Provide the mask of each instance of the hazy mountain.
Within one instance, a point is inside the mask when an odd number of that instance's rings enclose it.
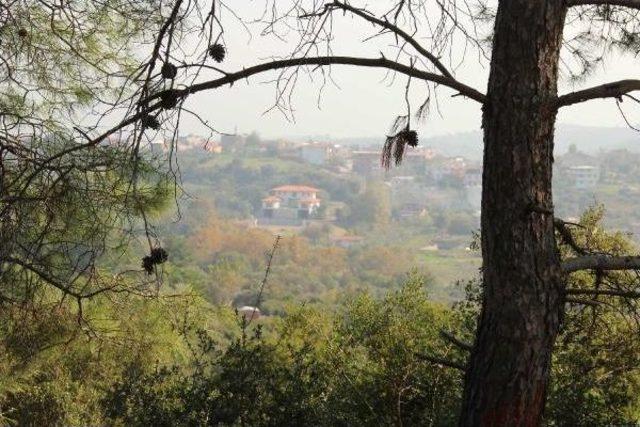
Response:
[[[556,132],[556,154],[564,154],[571,144],[575,144],[579,150],[587,153],[594,154],[601,150],[608,150],[622,148],[640,152],[640,133],[629,128],[617,127],[598,127],[571,125],[558,125]],[[480,131],[457,133],[436,136],[420,140],[422,145],[432,147],[445,155],[452,156],[461,155],[466,157],[479,160],[482,156],[482,135]],[[384,136],[374,137],[332,139],[334,142],[346,145],[377,145],[381,147],[384,141]]]

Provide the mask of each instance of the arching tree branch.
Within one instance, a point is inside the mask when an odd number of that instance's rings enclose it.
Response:
[[[441,72],[443,76],[453,79],[453,76],[437,57],[420,45],[414,37],[410,35],[400,28],[385,19],[380,19],[366,12],[365,10],[356,8],[348,4],[336,0],[335,2],[324,4],[324,10],[316,14],[302,16],[304,17],[323,14],[333,9],[339,9],[347,11],[364,19],[365,20],[391,32],[404,40],[418,52],[426,58]]]
[[[578,91],[566,94],[559,97],[556,104],[558,108],[575,104],[595,99],[610,98],[618,98],[630,92],[640,90],[640,80],[628,79],[609,83]]]
[[[562,268],[565,273],[570,273],[578,271],[591,269],[596,270],[640,270],[640,256],[620,256],[598,255],[587,255],[568,259],[562,263]]]
[[[421,80],[428,81],[450,88],[467,97],[483,104],[486,98],[484,94],[473,88],[453,78],[425,71],[384,58],[365,58],[341,56],[325,56],[321,57],[306,57],[277,60],[249,67],[237,72],[228,73],[223,77],[199,83],[180,89],[170,89],[158,92],[142,100],[142,103],[147,104],[151,101],[161,98],[166,95],[174,96],[179,99],[195,93],[218,88],[227,85],[232,85],[236,82],[264,72],[299,66],[312,65],[320,66],[341,65],[349,65],[372,68],[381,68],[395,71]],[[142,111],[132,115],[88,143],[76,146],[69,150],[73,151],[94,145],[115,133],[136,122],[146,115],[150,113],[161,109],[162,102],[157,102]]]
[[[395,71],[421,80],[428,81],[448,87],[458,92],[462,95],[481,103],[485,102],[485,95],[473,88],[450,77],[420,70],[413,67],[384,58],[365,58],[342,56],[322,56],[320,57],[306,57],[277,60],[249,67],[237,72],[230,73],[220,78],[195,84],[185,88],[173,90],[174,94],[179,97],[185,97],[191,94],[221,87],[225,85],[232,85],[237,81],[268,71],[307,65],[325,66],[336,65],[348,65],[372,68],[381,68]],[[169,91],[163,91],[155,94],[144,101],[146,102],[160,97]]]

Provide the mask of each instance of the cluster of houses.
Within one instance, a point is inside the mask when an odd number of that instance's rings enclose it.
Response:
[[[480,163],[460,156],[443,156],[430,147],[419,147],[408,150],[405,154],[402,166],[388,171],[381,167],[379,146],[355,148],[322,141],[295,142],[283,140],[275,141],[262,141],[252,142],[252,148],[285,159],[294,159],[343,174],[358,176],[365,182],[372,179],[383,180],[390,189],[392,207],[400,218],[419,217],[434,208],[446,210],[464,210],[479,214],[481,198],[482,168]],[[260,222],[267,224],[301,224],[314,218],[323,204],[319,195],[320,189],[305,185],[292,184],[273,188],[262,200]],[[573,145],[567,153],[556,157],[555,176],[562,181],[563,187],[578,191],[592,191],[601,179],[601,168],[597,158],[580,152]],[[182,152],[200,150],[213,154],[236,151],[246,146],[251,136],[235,134],[222,135],[215,141],[201,136],[187,135],[178,139],[179,148]],[[152,142],[152,151],[166,152],[171,148],[162,142]]]

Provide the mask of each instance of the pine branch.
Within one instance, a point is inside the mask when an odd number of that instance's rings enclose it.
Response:
[[[577,304],[584,305],[595,306],[599,306],[601,302],[590,300],[585,300],[567,297],[566,299],[565,297],[565,303]]]
[[[640,0],[567,0],[567,7],[584,6],[597,6],[601,5],[618,6],[632,8],[636,9],[640,9]]]
[[[417,357],[423,360],[434,364],[443,366],[459,370],[466,373],[466,367],[459,363],[442,358],[423,354],[419,353],[414,353]]]
[[[444,330],[440,330],[440,336],[447,341],[466,351],[472,351],[473,347],[472,344],[463,341],[458,338],[453,334],[449,332]]]
[[[562,264],[562,268],[565,273],[570,273],[582,270],[640,270],[640,256],[620,256],[598,255],[586,255],[567,259]]]
[[[558,108],[575,104],[595,99],[612,98],[619,98],[630,92],[640,90],[640,80],[630,79],[608,83],[567,94],[560,96],[557,100],[556,105]]]
[[[484,103],[485,95],[473,88],[450,77],[417,69],[417,68],[384,58],[367,58],[343,56],[322,56],[318,57],[305,57],[276,60],[249,67],[237,72],[229,73],[223,77],[189,86],[182,89],[173,89],[173,93],[179,98],[187,96],[194,93],[217,88],[227,85],[232,85],[237,81],[245,79],[254,75],[269,71],[307,65],[325,66],[336,65],[348,65],[371,68],[381,68],[395,71],[414,78],[439,84],[457,91],[461,94],[480,103]],[[144,103],[160,97],[167,91],[161,91],[147,98]]]
[[[560,235],[563,241],[575,252],[580,255],[587,255],[588,252],[583,248],[578,245],[575,240],[565,221],[555,218],[554,219],[554,226]]]
[[[634,291],[630,291],[611,289],[570,289],[572,288],[564,290],[566,295],[585,295],[598,296],[602,295],[607,296],[615,296],[625,298],[640,298],[640,292]],[[576,300],[576,302],[584,303],[588,303],[582,301]],[[565,299],[569,302],[569,298]]]

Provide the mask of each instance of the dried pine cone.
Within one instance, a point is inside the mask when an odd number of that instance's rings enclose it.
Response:
[[[223,61],[225,57],[226,53],[226,50],[224,46],[220,44],[215,44],[210,46],[208,51],[209,55],[212,58],[217,62],[219,63]]]
[[[394,135],[387,136],[383,149],[381,159],[381,164],[385,169],[389,169],[391,165],[392,158],[397,166],[400,165],[403,159],[406,146],[416,147],[418,144],[418,140],[417,131],[411,130],[407,127]]]
[[[151,254],[150,255],[152,259],[155,264],[161,264],[165,262],[168,258],[168,254],[166,250],[160,247],[151,250]]]
[[[177,67],[170,63],[168,62],[164,64],[163,65],[161,69],[161,74],[163,78],[168,79],[173,79],[176,77],[177,73]]]
[[[150,255],[143,257],[142,262],[142,266],[147,273],[148,274],[152,274],[154,270],[154,266],[166,262],[168,258],[168,254],[166,250],[160,247],[151,250]]]
[[[158,120],[153,116],[147,114],[147,115],[143,116],[141,120],[141,123],[144,128],[150,128],[154,130],[158,130],[160,128],[160,124]]]
[[[153,273],[154,269],[154,263],[151,257],[149,256],[144,256],[142,260],[142,266],[147,273],[149,275]]]
[[[172,109],[177,105],[178,99],[177,94],[176,96],[175,90],[169,90],[163,93],[162,93],[160,97],[161,101],[161,105],[163,109]]]
[[[412,147],[416,147],[418,144],[418,137],[417,132],[413,130],[405,129],[398,134],[397,137],[403,139],[406,143],[408,145]]]

